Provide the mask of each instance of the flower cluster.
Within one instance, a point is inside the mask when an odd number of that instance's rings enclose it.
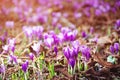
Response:
[[[27,26],[23,26],[23,31],[28,38],[33,39],[35,38],[36,40],[36,38],[41,39],[43,30],[43,27],[41,26],[32,26],[34,27]]]
[[[12,39],[8,39],[8,41],[6,45],[2,46],[2,48],[4,51],[4,53],[9,53],[9,51],[12,51],[14,54],[15,48],[15,39],[14,38]]]
[[[85,61],[88,61],[89,60],[91,55],[90,54],[90,48],[89,47],[85,45],[81,45],[80,48],[80,50],[82,54],[82,56],[86,58]]]
[[[78,41],[74,41],[73,43],[72,41],[72,46],[73,44],[75,45],[70,48],[69,46],[63,48],[63,52],[65,57],[66,57],[68,61],[70,66],[73,68],[74,68],[78,54],[79,50],[79,42]],[[78,44],[77,45],[77,43],[78,43]]]
[[[114,45],[110,45],[110,52],[113,54],[118,53],[120,49],[120,44],[118,43],[114,43]]]

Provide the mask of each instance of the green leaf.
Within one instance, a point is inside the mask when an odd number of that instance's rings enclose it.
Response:
[[[110,55],[110,56],[107,57],[107,62],[109,62],[115,64],[116,60],[116,58],[114,58],[114,57]]]
[[[0,75],[0,80],[2,80],[2,77]]]

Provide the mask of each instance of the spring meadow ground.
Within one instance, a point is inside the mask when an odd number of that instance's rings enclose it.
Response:
[[[0,80],[120,80],[120,0],[0,0]]]

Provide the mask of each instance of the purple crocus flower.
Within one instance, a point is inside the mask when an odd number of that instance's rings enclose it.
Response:
[[[68,46],[63,48],[63,52],[66,58],[69,59],[70,57],[70,48]]]
[[[120,47],[119,43],[114,43],[114,48],[116,51],[117,53],[120,49]]]
[[[0,66],[0,73],[5,73],[5,66],[6,65],[2,64]]]
[[[73,68],[74,68],[75,64],[75,59],[73,58],[69,58],[69,62],[68,60],[70,66]]]
[[[71,43],[74,48],[79,48],[80,44],[81,43],[77,40],[73,41]]]
[[[5,45],[1,47],[3,48],[1,49],[3,49],[5,53],[9,52],[9,45]]]
[[[9,62],[12,62],[12,60],[15,64],[19,63],[17,61],[17,57],[15,56],[16,55],[10,54],[9,58]]]
[[[15,49],[15,39],[14,38],[12,39],[8,39],[9,48],[13,53]]]
[[[31,53],[30,52],[29,57],[33,62],[34,58],[34,55],[35,54]]]
[[[110,48],[109,48],[111,53],[113,54],[115,51],[114,47],[111,45],[110,44]]]
[[[51,37],[49,37],[44,40],[45,43],[49,48],[52,47],[53,42],[54,44],[54,39]]]
[[[117,20],[114,27],[116,31],[117,30],[120,29],[120,19],[118,20]]]
[[[8,44],[13,45],[15,45],[15,39],[14,38],[12,39],[8,39]]]
[[[64,34],[63,33],[59,33],[57,36],[59,40],[59,42],[63,42],[64,40]]]
[[[8,28],[13,28],[14,26],[14,21],[6,21],[5,26]]]
[[[120,49],[120,44],[118,43],[114,43],[114,45],[110,45],[110,52],[113,53],[118,53],[118,52]]]
[[[56,54],[57,56],[58,50],[58,49],[55,45],[54,50],[54,51]]]
[[[103,13],[102,12],[100,9],[96,9],[95,11],[95,15],[98,16],[99,16]]]
[[[25,61],[22,65],[22,69],[26,74],[26,72],[28,68],[28,65],[29,63],[27,59],[26,62]]]
[[[23,26],[23,32],[25,33],[26,37],[30,38],[31,40],[33,36],[33,31],[31,27],[27,26]]]
[[[90,33],[92,34],[94,32],[94,28],[92,27],[90,27]]]
[[[81,34],[83,38],[87,38],[87,35],[85,31],[84,32],[83,30]]]
[[[78,56],[79,48],[79,47],[76,48],[72,47],[72,51],[71,52],[73,57],[77,57]]]
[[[59,43],[59,39],[57,35],[56,34],[52,34],[52,38],[54,39],[54,44],[58,45]]]
[[[80,50],[82,54],[86,59],[87,60],[89,60],[90,56],[90,47],[89,49],[86,45],[82,45],[81,47],[80,45]]]
[[[68,32],[64,37],[67,39],[65,40],[70,40],[71,41],[75,40],[77,33],[78,33],[77,30],[72,31],[74,32]]]
[[[42,26],[34,26],[36,27],[32,27],[34,28],[32,29],[35,36],[39,38],[39,40],[42,36],[43,28]]]

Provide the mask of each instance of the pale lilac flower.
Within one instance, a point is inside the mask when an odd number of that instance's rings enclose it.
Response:
[[[91,39],[91,41],[97,43],[98,41],[98,37],[95,37]]]
[[[5,45],[3,47],[2,45],[2,49],[6,52],[5,53],[9,52],[9,45]]]
[[[74,15],[75,18],[78,19],[82,17],[82,13],[79,13],[75,12]]]
[[[17,61],[17,57],[15,55],[11,54],[10,54],[8,62],[12,62],[16,64],[19,63]]]
[[[38,54],[40,50],[40,46],[42,42],[40,41],[37,43],[35,43],[31,46],[34,51]]]
[[[0,73],[5,73],[5,66],[6,65],[2,64],[0,66]]]
[[[10,49],[13,53],[15,49],[15,39],[14,38],[12,39],[8,39],[9,51]]]
[[[13,28],[14,26],[14,21],[6,21],[5,26],[8,28]]]
[[[22,69],[24,72],[25,74],[28,68],[28,64],[29,64],[28,60],[25,60],[27,61],[22,64]]]
[[[98,16],[100,16],[102,13],[102,11],[98,9],[95,10],[95,15]]]
[[[44,42],[48,47],[52,47],[53,43],[54,43],[54,39],[51,37],[49,37],[45,39]]]
[[[43,27],[41,26],[35,26],[34,28],[33,26],[33,30],[32,28],[34,36],[38,37],[40,39],[42,37]]]
[[[62,26],[61,31],[63,34],[67,33],[71,31],[68,27],[63,27]]]
[[[33,36],[33,31],[31,27],[27,26],[23,26],[23,31],[24,33],[28,38],[32,38]]]
[[[15,39],[14,38],[12,39],[8,39],[8,44],[11,45],[15,45]]]
[[[10,12],[10,10],[3,6],[2,7],[1,12],[6,15],[8,15]]]
[[[92,27],[90,27],[90,33],[92,34],[94,32],[94,28]]]
[[[80,44],[81,43],[77,40],[73,41],[72,40],[71,45],[75,48],[79,48]]]
[[[60,33],[56,36],[58,36],[59,42],[63,42],[64,40],[64,34],[62,33]]]

